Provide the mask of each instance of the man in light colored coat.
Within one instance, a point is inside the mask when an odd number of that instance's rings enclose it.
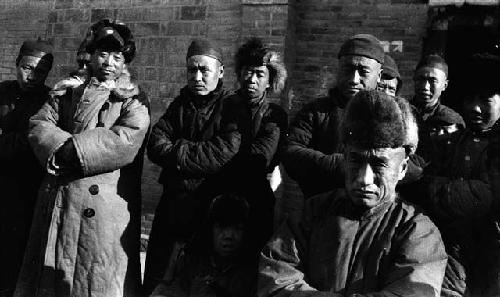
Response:
[[[41,296],[96,296],[109,297],[136,296],[140,281],[139,243],[140,239],[140,180],[144,147],[143,143],[149,127],[150,121],[147,99],[130,79],[127,68],[135,54],[135,45],[130,30],[122,23],[104,20],[91,27],[86,39],[87,51],[91,54],[90,71],[87,81],[68,79],[57,84],[50,99],[30,120],[29,141],[38,159],[47,172],[39,193],[29,241],[15,295],[20,297]]]

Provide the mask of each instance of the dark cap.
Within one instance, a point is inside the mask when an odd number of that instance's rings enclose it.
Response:
[[[96,48],[107,49],[113,49],[120,50],[124,45],[124,41],[118,32],[118,31],[111,27],[104,27],[97,31],[94,40],[94,45]]]
[[[347,55],[353,55],[364,56],[373,59],[377,60],[381,65],[384,61],[384,50],[379,40],[374,36],[370,34],[357,34],[348,39],[342,46],[338,54],[338,58]]]
[[[467,70],[460,74],[456,85],[463,89],[463,94],[476,94],[482,92],[500,92],[500,81],[498,77],[498,69],[500,69],[500,57],[496,55],[488,53],[478,53],[473,55],[468,59],[466,61],[465,66]]]
[[[397,86],[397,90],[400,90],[402,86],[402,80],[400,74],[398,70],[398,67],[394,59],[390,56],[386,54],[384,58],[384,62],[382,66],[382,79],[387,79],[391,80],[395,78],[396,78],[398,82]]]
[[[186,55],[186,59],[193,56],[198,55],[202,55],[210,57],[216,59],[220,62],[222,63],[223,62],[222,53],[219,47],[214,43],[206,39],[196,39],[191,42]]]
[[[448,75],[448,66],[445,60],[440,56],[436,54],[430,54],[425,56],[421,59],[417,65],[416,70],[417,70],[423,67],[429,67],[439,69],[444,72],[447,77]]]
[[[235,194],[223,194],[214,198],[211,204],[209,211],[209,220],[211,224],[218,223],[224,226],[235,225],[235,224],[244,223],[248,220],[250,208],[248,202],[244,198],[239,196]]]
[[[24,41],[20,49],[19,54],[21,56],[33,56],[42,58],[43,57],[49,54],[51,55],[52,53],[52,47],[47,41],[39,40],[28,40]]]
[[[413,152],[416,149],[418,141],[418,135],[416,123],[409,104],[405,99],[398,97],[393,97],[379,90],[364,90],[359,92],[354,98],[349,101],[346,107],[340,130],[343,143],[354,145],[367,149],[380,148],[393,148],[402,147],[409,148],[409,152]]]

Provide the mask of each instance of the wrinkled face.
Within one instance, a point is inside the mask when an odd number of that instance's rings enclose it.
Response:
[[[425,109],[429,109],[433,107],[437,104],[440,97],[442,93],[447,87],[448,83],[447,78],[445,72],[440,69],[426,66],[420,68],[416,70],[414,77],[415,94],[414,103],[417,107]]]
[[[263,96],[266,91],[270,86],[269,82],[270,76],[268,68],[265,66],[244,66],[241,70],[239,77],[239,81],[241,88],[240,90],[250,99],[259,99]]]
[[[231,225],[229,226],[224,226],[224,227],[217,223],[215,223],[212,230],[213,238],[213,247],[216,254],[222,257],[230,257],[235,255],[238,251],[242,244],[244,231],[242,224]]]
[[[98,49],[91,55],[90,65],[94,76],[100,81],[108,81],[117,79],[121,75],[125,68],[125,59],[122,52],[116,51],[105,51]]]
[[[377,87],[377,89],[382,91],[387,94],[392,96],[396,96],[397,86],[398,88],[398,82],[397,78],[389,79],[384,79],[382,78],[378,84]]]
[[[347,55],[341,57],[339,61],[339,70],[337,80],[337,84],[341,93],[345,99],[350,100],[361,90],[372,90],[376,88],[381,75],[381,64],[376,60],[362,56]]]
[[[404,177],[406,170],[406,154],[404,148],[390,148],[366,149],[348,145],[346,149],[346,189],[348,195],[356,205],[368,208],[374,207],[384,201],[395,199],[395,188],[399,180]]]
[[[217,86],[219,81],[223,76],[223,66],[217,59],[210,57],[202,55],[196,55],[188,58],[186,62],[187,70],[187,78],[188,88],[195,94],[204,96],[215,90]]]
[[[500,93],[491,91],[486,93],[486,91],[479,94],[476,94],[467,98],[464,103],[464,113],[467,125],[469,127],[475,131],[485,131],[492,127],[495,123],[500,117]]]
[[[51,64],[45,59],[39,57],[31,56],[23,56],[20,60],[16,68],[17,81],[21,89],[25,91],[33,89],[43,85],[49,73],[51,68]]]

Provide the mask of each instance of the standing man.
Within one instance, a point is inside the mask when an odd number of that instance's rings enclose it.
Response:
[[[283,163],[290,177],[297,181],[303,193],[306,198],[332,189],[337,184],[343,185],[342,147],[340,143],[338,130],[344,111],[345,106],[360,90],[371,90],[376,88],[381,76],[384,59],[384,52],[379,40],[370,34],[359,34],[350,38],[342,45],[338,55],[339,61],[339,66],[337,74],[337,86],[330,91],[329,96],[318,99],[308,104],[299,111],[291,125],[287,143],[283,153]]]
[[[418,140],[416,125],[409,105],[404,99],[395,98],[377,90],[359,92],[347,105],[339,133],[345,148],[344,154],[346,162],[345,189],[339,189],[313,197],[306,201],[302,219],[298,221],[292,216],[276,233],[263,251],[261,258],[258,291],[258,297],[279,296],[327,296],[331,297],[350,296],[439,296],[446,263],[446,255],[439,231],[429,218],[411,205],[406,203],[395,191],[396,185],[405,175],[408,157],[416,148]]]
[[[136,84],[131,82],[127,67],[135,55],[135,44],[129,28],[124,23],[104,21],[88,34],[91,41],[86,48],[91,55],[89,79],[80,84],[67,88],[63,84],[30,120],[29,141],[37,157],[47,173],[40,189],[29,240],[15,294],[18,297],[47,296],[65,297],[76,296],[94,296],[127,297],[137,296],[140,283],[140,263],[139,254],[141,197],[140,181],[145,144],[143,145],[150,123],[147,100]]]
[[[398,95],[402,87],[402,82],[400,74],[398,70],[398,66],[393,58],[387,54],[385,54],[381,79],[377,86],[377,89],[381,90],[392,96]]]
[[[28,143],[27,137],[30,117],[38,111],[48,98],[49,88],[45,85],[45,81],[51,69],[53,61],[52,48],[47,42],[39,40],[35,41],[24,41],[21,47],[16,62],[17,80],[5,81],[0,84],[0,187],[3,199],[0,217],[0,237],[7,242],[0,247],[0,260],[4,267],[0,273],[0,296],[12,296],[14,291],[29,234],[36,197],[43,174],[43,169],[36,159]]]
[[[202,216],[207,211],[203,209],[201,201],[195,197],[195,192],[205,179],[217,173],[237,152],[242,138],[235,129],[224,130],[220,127],[224,100],[229,94],[223,87],[222,79],[224,74],[224,69],[221,50],[209,40],[199,39],[193,41],[189,46],[186,57],[187,84],[180,92],[154,127],[148,145],[148,157],[163,169],[159,181],[163,186],[163,194],[156,210],[148,245],[144,281],[144,294],[148,296],[162,278],[171,260],[176,258],[183,245],[191,238]]]
[[[418,64],[415,71],[414,77],[415,97],[410,101],[414,108],[419,129],[420,144],[416,154],[429,161],[433,154],[433,147],[437,136],[443,135],[447,135],[464,128],[465,124],[461,116],[456,112],[450,108],[441,104],[440,99],[441,95],[446,89],[448,85],[448,66],[443,58],[437,55],[433,54],[422,58]]]
[[[279,152],[283,144],[288,125],[286,112],[279,105],[269,102],[268,95],[273,94],[279,94],[284,87],[287,75],[285,66],[278,52],[263,44],[262,40],[253,37],[239,48],[235,57],[236,71],[240,88],[227,101],[225,106],[223,122],[226,127],[234,127],[241,136],[241,145],[236,155],[220,173],[216,180],[215,184],[210,185],[211,190],[238,193],[247,199],[251,206],[252,213],[251,217],[253,221],[250,225],[258,232],[251,232],[259,236],[249,241],[253,243],[258,252],[272,234],[275,199],[270,182],[267,177],[278,166],[280,159]]]

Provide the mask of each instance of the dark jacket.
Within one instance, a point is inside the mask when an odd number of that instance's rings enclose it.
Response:
[[[338,129],[344,112],[344,106],[340,97],[338,90],[332,89],[328,97],[321,98],[307,104],[298,112],[290,126],[289,134],[286,143],[282,156],[284,165],[288,175],[298,183],[306,198],[333,189],[336,184],[342,185],[344,180],[343,169],[343,161],[342,148],[340,142],[340,137]]]
[[[43,169],[36,159],[28,143],[27,138],[30,117],[38,111],[48,98],[49,87],[43,86],[29,93],[21,91],[16,80],[0,82],[0,185],[2,200],[2,207],[0,211],[0,237],[7,242],[0,247],[0,258],[4,267],[0,273],[0,292],[7,290],[14,291],[18,275],[22,262],[31,224],[37,194],[43,175]]]
[[[225,100],[229,95],[220,83],[216,90],[206,96],[195,96],[186,86],[181,91],[180,95],[170,104],[165,113],[154,126],[148,144],[148,158],[162,168],[159,181],[164,187],[163,195],[157,207],[148,245],[144,284],[145,294],[149,294],[163,276],[175,241],[185,241],[191,237],[202,216],[206,211],[201,203],[195,196],[196,190],[206,178],[215,174],[237,153],[241,143],[241,135],[235,130],[225,130],[221,123],[222,113]]]
[[[439,231],[429,218],[398,198],[394,201],[387,201],[367,211],[361,211],[354,206],[343,190],[337,190],[308,199],[301,221],[295,221],[292,217],[278,231],[264,249],[259,266],[258,296],[354,296],[428,296],[438,296],[440,290],[446,264],[446,255]]]
[[[443,130],[447,126],[455,125],[457,130],[462,130],[466,127],[464,121],[460,115],[452,109],[438,102],[438,103],[431,111],[420,111],[413,105],[413,110],[416,117],[417,123],[419,130],[419,145],[416,154],[422,157],[426,162],[431,160],[436,150],[435,143],[436,145],[436,133]]]
[[[437,152],[431,165],[427,168],[424,179],[428,200],[423,203],[432,219],[440,229],[449,257],[449,261],[447,271],[443,285],[443,296],[454,296],[463,294],[466,290],[477,290],[476,285],[471,283],[473,274],[479,263],[476,259],[481,246],[481,234],[485,232],[488,224],[485,219],[489,217],[494,204],[489,178],[486,150],[488,143],[488,137],[486,133],[475,133],[468,128],[458,133],[455,133],[451,138],[437,143]]]
[[[198,191],[201,196],[213,197],[224,192],[231,192],[236,193],[246,198],[250,205],[251,211],[251,226],[260,232],[250,232],[258,237],[251,241],[256,244],[255,248],[259,250],[272,234],[275,197],[266,174],[270,172],[279,164],[280,158],[279,154],[286,134],[288,125],[286,112],[276,104],[267,102],[265,96],[257,103],[251,104],[237,93],[228,98],[225,105],[223,123],[227,130],[236,130],[241,136],[241,145],[237,154],[220,172],[201,186]],[[206,203],[210,200],[203,199]]]

